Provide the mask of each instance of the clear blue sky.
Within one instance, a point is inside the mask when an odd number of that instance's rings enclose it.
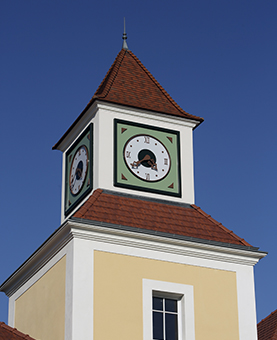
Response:
[[[1,120],[0,207],[0,279],[1,283],[23,263],[60,224],[61,168],[61,153],[50,150],[87,104],[121,48],[124,15],[126,20],[129,47],[182,108],[192,114],[204,117],[205,121],[194,133],[195,178],[196,204],[217,220],[253,245],[270,254],[255,267],[257,310],[258,321],[277,308],[276,195],[277,187],[276,182],[277,66],[277,2],[273,0],[197,0],[167,1],[163,0],[117,1],[106,0],[98,1],[86,0],[72,1],[2,0],[0,4],[0,109]],[[0,321],[7,321],[7,299],[4,294],[0,292]]]

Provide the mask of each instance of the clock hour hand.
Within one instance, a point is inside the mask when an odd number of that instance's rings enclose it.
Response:
[[[131,163],[131,166],[134,167],[138,168],[139,165],[144,161],[149,161],[147,162],[151,167],[152,169],[157,170],[157,164],[153,161],[155,160],[151,159],[150,155],[146,154],[144,158],[138,161],[133,161],[135,162]]]

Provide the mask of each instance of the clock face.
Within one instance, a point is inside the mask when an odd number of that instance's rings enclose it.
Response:
[[[81,200],[91,191],[92,187],[92,152],[93,128],[92,124],[87,127],[77,140],[73,144],[66,153],[65,158],[66,165],[65,176],[65,202],[64,200],[65,215],[68,215]]]
[[[167,129],[156,127],[115,119],[114,124],[114,138],[114,185],[120,187],[136,190],[145,191],[167,195],[181,197],[180,154],[180,141],[179,132]]]
[[[73,158],[69,175],[70,189],[70,190],[73,195],[77,195],[81,190],[84,184],[86,178],[88,167],[88,151],[86,146],[82,145],[76,152]]]
[[[123,153],[125,162],[129,170],[137,177],[142,180],[147,181],[153,182],[158,181],[166,177],[170,170],[171,164],[171,160],[170,155],[168,151],[161,141],[154,137],[150,135],[143,134],[132,137],[126,142]]]

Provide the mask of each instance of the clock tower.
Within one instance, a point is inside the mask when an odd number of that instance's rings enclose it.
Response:
[[[63,151],[63,179],[61,220],[63,221],[74,213],[93,192],[97,188],[159,199],[167,198],[171,201],[194,204],[193,150],[192,131],[204,120],[192,115],[181,109],[132,52],[128,48],[126,44],[122,49],[94,95],[81,114],[53,148]]]
[[[63,153],[62,180],[61,225],[0,287],[9,296],[9,325],[37,339],[74,340],[99,340],[103,339],[138,340],[257,340],[254,280],[253,267],[265,254],[216,221],[194,204],[193,151],[193,130],[204,120],[186,112],[178,105],[129,49],[124,35],[123,47],[90,101],[75,121],[53,148]]]

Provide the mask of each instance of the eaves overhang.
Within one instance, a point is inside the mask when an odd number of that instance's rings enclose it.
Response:
[[[41,269],[44,265],[47,262],[53,257],[67,244],[73,239],[69,224],[65,222],[48,237],[35,252],[28,257],[26,261],[25,261],[0,285],[0,291],[4,292],[9,297],[19,288],[31,277]]]
[[[253,266],[262,258],[266,256],[267,252],[259,251],[257,247],[245,246],[212,241],[200,239],[167,233],[136,228],[96,221],[86,220],[72,217],[63,223],[24,263],[0,285],[0,290],[10,297],[21,287],[66,245],[75,238],[111,243],[133,247],[144,248],[150,250],[161,251],[171,253],[175,253],[179,255],[196,257],[206,259]]]
[[[142,112],[151,112],[162,115],[165,117],[172,117],[177,118],[180,120],[189,121],[193,123],[194,125],[193,130],[201,124],[204,120],[205,119],[199,120],[185,117],[175,116],[174,114],[166,113],[160,113],[159,111],[155,111],[150,109],[142,109],[135,106],[123,104],[120,104],[116,102],[108,101],[107,100],[95,97],[89,103],[77,118],[58,141],[52,148],[52,150],[61,150],[61,146],[65,140],[79,123],[91,107],[95,104],[100,103],[104,103],[110,105],[114,105],[118,107],[123,107],[127,108],[140,110]]]
[[[112,230],[124,231],[132,233],[137,234],[136,237],[141,238],[158,237],[163,239],[163,241],[169,242],[170,238],[174,244],[174,240],[186,242],[187,246],[190,243],[191,246],[196,246],[201,247],[207,249],[209,248],[214,250],[216,246],[224,249],[221,251],[235,253],[236,251],[251,254],[260,259],[267,255],[267,252],[260,251],[258,247],[240,245],[216,241],[197,238],[157,231],[139,228],[124,226],[126,225],[118,225],[104,222],[88,220],[78,218],[74,217],[70,217],[70,222],[72,222],[79,226],[83,225],[85,228],[85,225],[90,226],[106,228]]]

